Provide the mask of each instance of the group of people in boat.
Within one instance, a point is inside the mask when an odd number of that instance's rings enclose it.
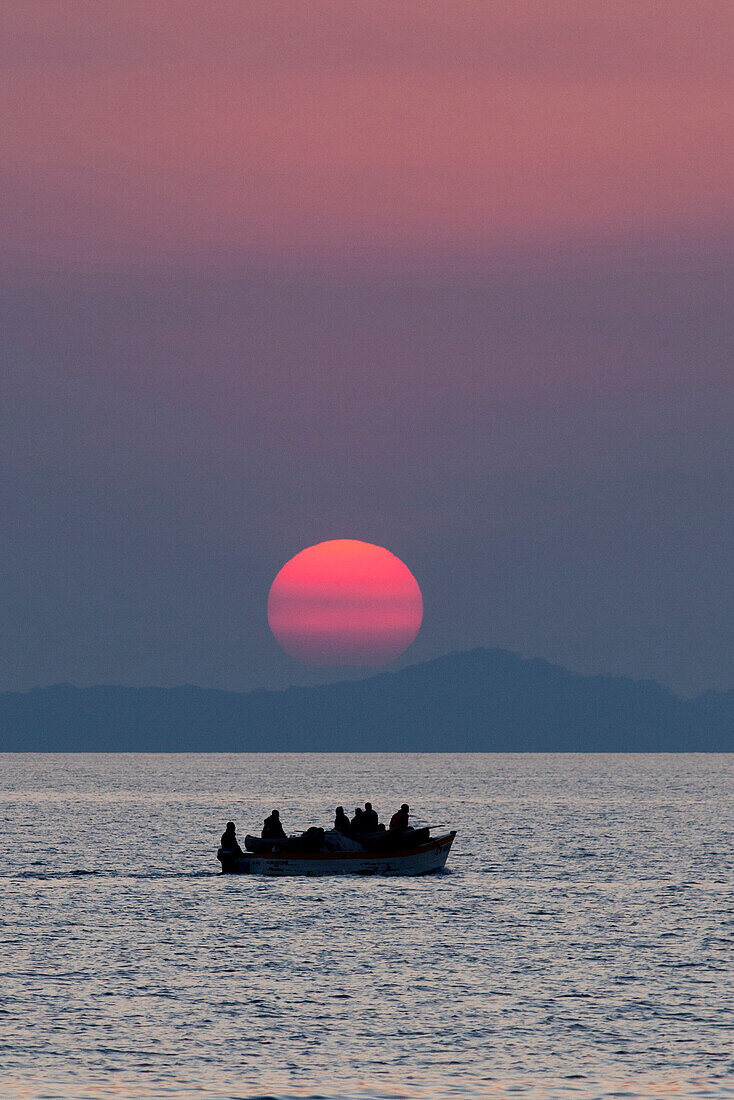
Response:
[[[334,830],[346,836],[357,838],[364,835],[376,832],[385,827],[380,825],[378,813],[373,807],[371,802],[366,802],[363,809],[359,807],[355,807],[353,819],[349,819],[342,806],[336,806],[334,825]],[[389,830],[407,829],[409,825],[410,810],[408,804],[403,804],[397,812],[391,816]]]
[[[391,834],[391,839],[398,841],[401,835],[413,831],[410,826],[410,806],[404,803],[392,816],[387,831],[384,823],[380,823],[378,814],[370,802],[365,802],[364,809],[357,807],[351,820],[344,810],[343,806],[336,806],[333,832],[351,840],[355,845],[370,846],[372,841],[386,832]],[[288,838],[281,821],[279,809],[273,809],[263,823],[260,840],[264,842],[286,841],[294,838]],[[229,821],[221,838],[221,849],[243,856],[236,834],[235,822]],[[312,845],[323,841],[325,830],[317,828],[307,829],[300,839],[310,838]],[[248,848],[252,847],[248,836]]]

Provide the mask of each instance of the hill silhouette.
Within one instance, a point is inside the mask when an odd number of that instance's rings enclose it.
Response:
[[[231,692],[184,686],[170,689],[109,686],[82,688],[62,684],[21,693],[0,693],[0,751],[274,751],[627,752],[734,751],[734,693],[708,692],[694,700],[683,700],[655,682],[607,676],[582,676],[538,659],[526,659],[499,649],[474,649],[362,680],[278,691]]]

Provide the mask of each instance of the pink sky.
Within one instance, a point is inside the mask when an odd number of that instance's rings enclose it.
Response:
[[[728,222],[734,185],[731,111],[734,4],[715,0],[554,0],[445,0],[317,0],[313,3],[176,0],[142,2],[9,0],[3,7],[0,137],[1,233],[11,258],[26,263],[142,262],[194,254],[246,253],[287,261],[313,257],[473,252],[487,248],[638,234],[667,237],[716,232]]]
[[[425,601],[426,619],[406,661],[479,645],[502,646],[584,671],[650,676],[685,690],[732,686],[734,622],[731,552],[734,415],[730,284],[725,259],[731,243],[734,2],[722,0],[5,0],[0,39],[0,363],[0,493],[4,519],[0,550],[0,689],[56,682],[283,686],[297,676],[268,631],[264,602],[281,565],[305,546],[346,535],[390,548],[416,573]]]

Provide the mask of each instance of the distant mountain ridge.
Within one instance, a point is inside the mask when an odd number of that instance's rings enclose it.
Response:
[[[229,692],[186,685],[170,689],[103,686],[82,688],[62,684],[21,693],[0,693],[0,751],[148,751],[155,752],[224,751],[635,752],[734,751],[734,692],[711,692],[685,701],[655,682],[607,676],[582,676],[540,659],[525,659],[502,649],[474,649],[361,680],[278,691]]]

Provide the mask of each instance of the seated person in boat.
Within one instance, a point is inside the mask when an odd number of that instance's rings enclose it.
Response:
[[[351,835],[351,825],[348,816],[346,815],[342,806],[337,806],[335,814],[334,826],[334,830],[346,836]]]
[[[221,838],[221,848],[226,851],[239,855],[244,855],[236,837],[236,828],[234,822],[229,821]]]
[[[371,802],[366,802],[362,819],[362,831],[367,832],[373,832],[377,831],[379,822],[378,814],[373,808]]]
[[[409,827],[409,804],[402,804],[401,808],[392,817],[389,826],[390,830],[394,830],[405,829]]]
[[[261,835],[261,839],[282,839],[286,837],[286,834],[281,823],[278,810],[274,809],[269,816],[265,819]]]
[[[355,807],[354,816],[351,822],[350,829],[352,837],[365,831],[363,822],[364,812],[360,807]]]
[[[324,829],[319,827],[310,827],[302,835],[299,839],[299,847],[301,851],[313,853],[324,850]]]

